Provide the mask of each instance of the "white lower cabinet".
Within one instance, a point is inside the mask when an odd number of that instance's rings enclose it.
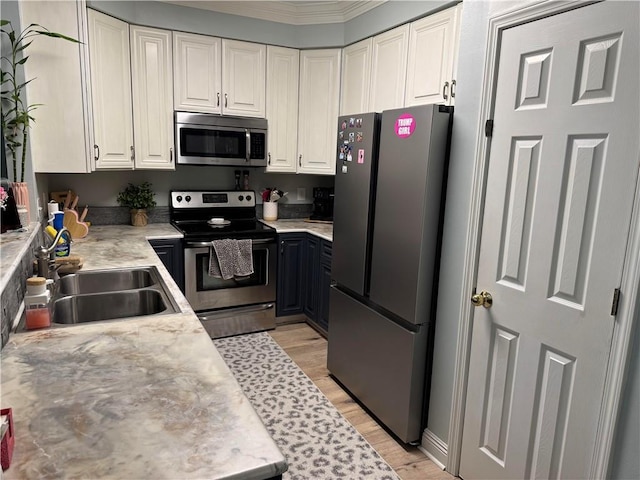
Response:
[[[339,102],[341,49],[322,49],[320,50],[305,50],[300,53],[300,83],[299,106],[297,173],[334,175],[336,158],[335,143]]]
[[[89,9],[89,39],[92,85],[93,119],[95,143],[94,148],[96,170],[119,169],[174,169],[173,150],[173,97],[171,31],[134,26],[98,12]]]
[[[80,44],[54,38],[39,37],[28,48],[29,61],[24,64],[25,78],[33,79],[26,87],[29,105],[35,104],[39,106],[29,113],[37,120],[31,123],[28,139],[29,140],[34,173],[87,173],[92,171],[91,145],[88,104],[88,54],[86,50],[86,6],[84,1],[74,2],[61,2],[31,1],[19,3],[22,25],[36,24],[46,25],[50,30],[80,40]],[[19,33],[19,24],[12,27]]]
[[[173,100],[171,32],[157,29],[131,26],[133,115],[134,125],[135,169],[175,169],[173,150]]]
[[[273,172],[296,173],[297,169],[296,157],[297,151],[299,59],[300,55],[299,50],[288,48],[267,46],[266,107],[266,116],[268,123],[268,136],[267,140],[268,156],[267,172]]]

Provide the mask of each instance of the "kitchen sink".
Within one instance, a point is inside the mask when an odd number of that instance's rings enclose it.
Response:
[[[168,307],[159,291],[150,289],[135,290],[68,296],[57,299],[53,305],[53,315],[54,323],[69,324],[74,324],[156,314],[165,312]]]
[[[156,267],[141,267],[143,268],[120,269],[80,272],[62,277],[56,284],[51,310],[53,323],[58,324],[71,325],[99,321],[133,318],[149,315],[176,313],[180,311]]]
[[[59,281],[58,286],[60,295],[100,293],[112,291],[116,291],[136,289],[148,287],[158,283],[158,276],[151,273],[156,269],[150,267],[146,268],[92,271],[77,273],[64,276]]]

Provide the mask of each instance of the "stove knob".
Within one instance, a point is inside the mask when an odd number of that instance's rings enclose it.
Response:
[[[247,201],[251,201],[251,198],[253,198],[249,195],[247,195],[246,198]]]
[[[243,201],[244,200],[244,196],[243,195],[239,195],[238,198],[239,201]]]
[[[176,198],[177,202],[181,202],[182,200],[182,196],[178,195]]]
[[[188,196],[188,194],[185,198],[186,201],[189,202],[191,201],[191,196]]]

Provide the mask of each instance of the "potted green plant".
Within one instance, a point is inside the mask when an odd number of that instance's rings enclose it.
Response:
[[[13,192],[17,204],[25,206],[28,211],[28,193],[25,181],[26,148],[30,123],[35,121],[32,113],[40,104],[26,104],[23,94],[25,88],[34,78],[20,82],[18,72],[19,67],[23,67],[29,57],[26,50],[36,37],[43,36],[62,39],[76,43],[81,43],[73,38],[53,32],[38,24],[31,24],[19,33],[15,32],[10,21],[2,19],[0,23],[1,38],[5,36],[8,40],[6,54],[2,55],[0,60],[1,110],[2,128],[4,136],[4,140],[9,155],[12,159],[13,175]],[[18,157],[20,157],[20,169],[18,169]]]
[[[131,224],[135,226],[146,226],[148,222],[147,210],[157,205],[154,197],[154,193],[149,182],[144,182],[139,185],[135,185],[131,183],[122,191],[118,193],[117,200],[120,205],[130,209],[131,219]]]

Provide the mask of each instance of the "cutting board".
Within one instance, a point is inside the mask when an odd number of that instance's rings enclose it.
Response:
[[[89,229],[87,223],[79,221],[78,213],[74,210],[68,209],[64,209],[64,217],[63,224],[70,232],[73,239],[84,238],[88,233]]]

